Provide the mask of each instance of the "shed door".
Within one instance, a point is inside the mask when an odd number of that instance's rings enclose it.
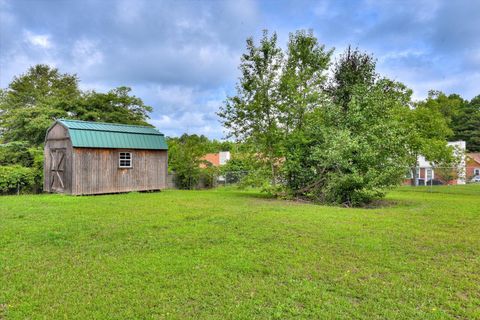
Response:
[[[65,149],[54,149],[50,150],[51,163],[50,178],[50,190],[56,192],[63,192],[65,187],[65,177],[64,173],[65,163]]]

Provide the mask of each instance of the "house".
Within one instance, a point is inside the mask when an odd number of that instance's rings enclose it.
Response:
[[[480,152],[475,152],[477,153],[467,153],[466,156],[466,175],[468,182],[480,182]]]
[[[166,188],[167,166],[167,145],[163,134],[152,127],[60,119],[54,122],[46,134],[44,152],[45,159],[44,166],[44,191],[78,195],[111,193],[135,191],[160,190]]]
[[[203,160],[200,164],[200,168],[205,168],[210,164],[215,167],[218,167],[224,165],[230,160],[231,156],[230,151],[220,151],[222,152],[214,153],[209,153],[205,155],[200,159]],[[216,179],[215,183],[224,183],[227,181],[226,180],[225,176],[221,175],[216,177]]]
[[[466,145],[465,141],[455,141],[453,142],[448,142],[447,145],[453,147],[454,155],[459,157],[460,159],[458,166],[454,168],[443,168],[437,167],[432,163],[426,160],[424,156],[420,155],[417,160],[416,177],[419,185],[444,184],[466,184],[466,159],[465,155]],[[413,184],[413,173],[410,171],[403,184]]]
[[[226,164],[230,159],[231,155],[229,151],[220,151],[222,152],[214,153],[209,153],[205,155],[200,159],[204,161],[205,161],[216,167]],[[206,165],[205,163],[201,163],[200,166],[204,168]]]

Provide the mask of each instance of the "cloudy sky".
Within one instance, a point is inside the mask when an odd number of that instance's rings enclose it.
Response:
[[[403,82],[413,89],[415,99],[424,98],[430,89],[459,94],[469,99],[480,93],[480,0],[433,0],[349,1],[345,0],[317,1],[230,1],[216,0],[206,1],[104,0],[100,1],[82,0],[0,0],[0,87],[7,87],[13,76],[25,72],[30,65],[46,63],[59,68],[62,72],[75,73],[80,77],[82,88],[103,91],[122,85],[130,86],[139,97],[155,108],[150,122],[169,135],[178,135],[184,132],[203,134],[213,138],[221,138],[223,133],[215,113],[227,95],[233,94],[238,74],[237,66],[248,36],[258,38],[264,28],[278,33],[281,46],[285,46],[289,33],[298,29],[312,29],[321,42],[339,54],[349,43],[373,54],[378,60],[378,69],[381,74]]]

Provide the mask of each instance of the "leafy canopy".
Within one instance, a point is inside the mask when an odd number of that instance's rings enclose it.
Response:
[[[236,95],[228,98],[218,114],[229,134],[250,147],[254,159],[261,166],[269,167],[273,193],[289,196],[302,197],[322,202],[348,205],[360,205],[383,195],[385,189],[398,184],[404,176],[406,167],[416,160],[416,154],[427,151],[432,161],[445,154],[449,123],[446,117],[456,113],[447,113],[448,109],[419,105],[414,108],[411,99],[411,91],[402,84],[379,76],[376,72],[375,59],[370,55],[349,47],[331,69],[329,69],[332,50],[326,50],[311,32],[301,31],[291,34],[285,52],[278,47],[276,33],[271,36],[265,31],[257,46],[251,38],[247,39],[247,48],[240,65],[241,75],[238,82]],[[419,119],[426,113],[431,121],[431,128],[419,128]]]
[[[148,113],[152,111],[151,106],[146,106],[140,98],[131,95],[131,89],[127,87],[120,87],[105,93],[98,93],[94,91],[81,92],[78,85],[79,81],[77,75],[61,74],[58,69],[45,65],[37,65],[32,67],[24,74],[14,78],[7,88],[0,94],[0,138],[3,142],[26,141],[31,145],[38,146],[43,143],[46,131],[55,119],[62,118],[67,118],[83,120],[111,122],[118,122],[128,124],[140,124],[147,125]]]

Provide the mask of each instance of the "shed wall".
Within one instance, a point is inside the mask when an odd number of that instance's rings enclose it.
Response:
[[[72,194],[92,194],[111,193],[135,191],[159,190],[166,188],[167,166],[167,151],[163,150],[141,150],[119,149],[81,148],[73,148],[73,183]],[[119,152],[132,152],[133,168],[118,168],[119,160]]]

